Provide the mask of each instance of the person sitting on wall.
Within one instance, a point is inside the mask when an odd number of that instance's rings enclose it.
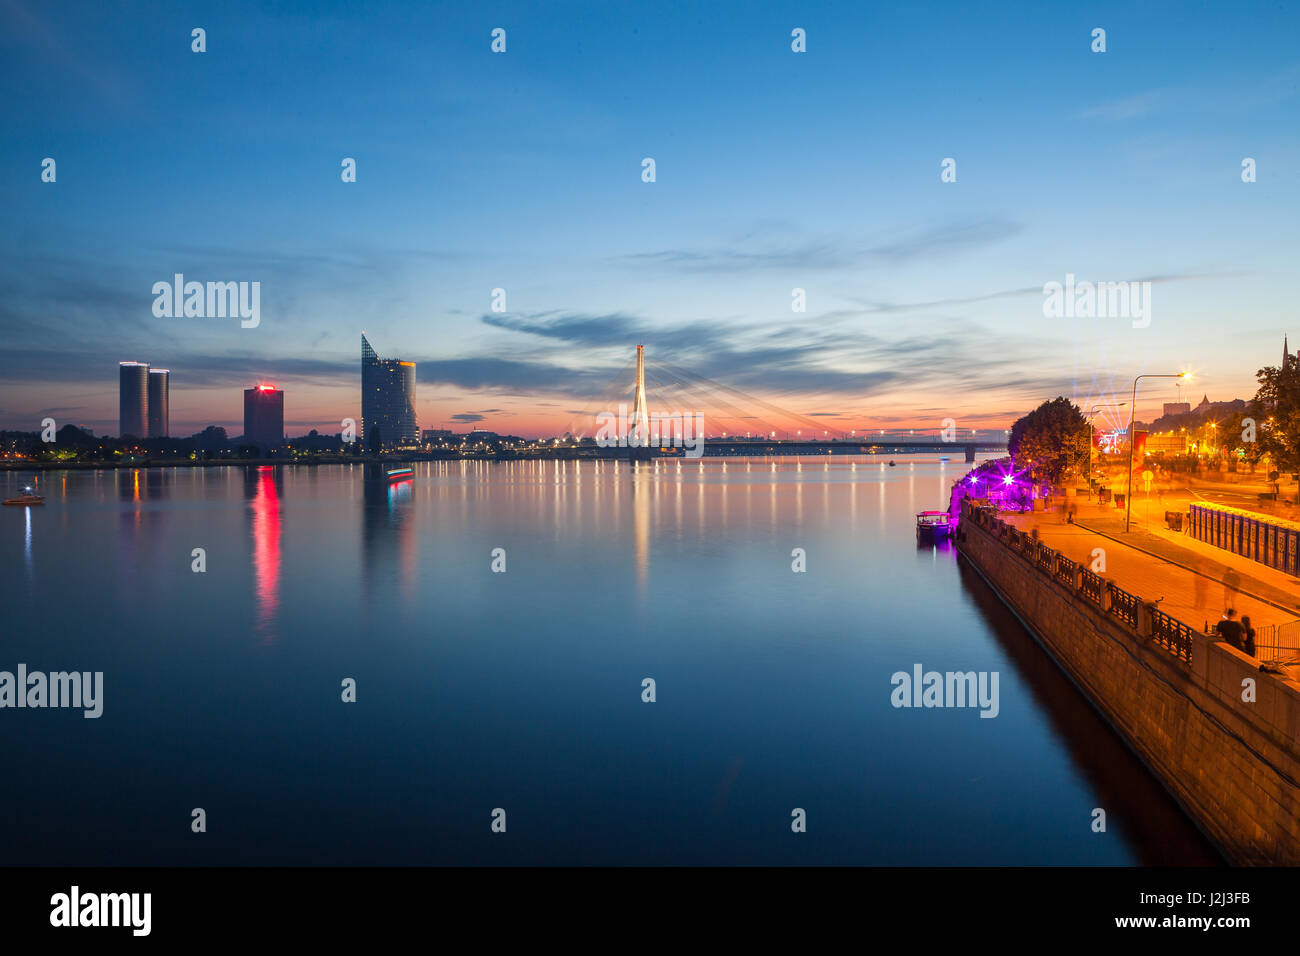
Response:
[[[1255,642],[1256,632],[1251,624],[1249,616],[1243,615],[1240,622],[1243,630],[1243,651],[1251,657],[1255,657]]]
[[[1245,633],[1242,623],[1235,619],[1236,611],[1230,607],[1225,613],[1225,617],[1217,623],[1216,629],[1222,640],[1239,650],[1243,650],[1243,640]]]

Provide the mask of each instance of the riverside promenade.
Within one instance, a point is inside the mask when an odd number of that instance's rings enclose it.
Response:
[[[1203,499],[1189,492],[1165,494],[1161,502],[1151,495],[1149,520],[1144,520],[1145,502],[1135,498],[1131,530],[1124,532],[1124,510],[1076,498],[1074,523],[1065,522],[1065,506],[1059,498],[1051,510],[1039,513],[1003,514],[1001,518],[1026,533],[1036,533],[1045,544],[1086,568],[1093,566],[1097,549],[1104,553],[1104,578],[1147,602],[1158,602],[1159,609],[1196,630],[1212,629],[1229,606],[1251,619],[1252,626],[1285,625],[1300,621],[1300,579],[1165,527],[1164,510],[1186,512],[1188,505]],[[1259,658],[1279,657],[1279,675],[1300,688],[1300,650],[1265,654],[1261,648]]]

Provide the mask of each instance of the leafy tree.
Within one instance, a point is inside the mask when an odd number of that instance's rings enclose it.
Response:
[[[55,433],[56,442],[60,445],[80,448],[92,444],[95,440],[89,436],[81,428],[67,423]]]
[[[1061,395],[1046,402],[1013,424],[1008,441],[1008,450],[1017,468],[1028,472],[1035,483],[1059,486],[1086,468],[1089,454],[1089,427],[1080,409]]]
[[[219,451],[225,449],[228,445],[229,441],[225,428],[218,426],[207,426],[204,430],[192,436],[192,440],[197,448],[207,451]]]
[[[1242,440],[1241,444],[1248,458],[1255,460],[1268,454],[1278,470],[1292,473],[1300,471],[1300,358],[1294,355],[1286,355],[1282,367],[1267,367],[1257,371],[1258,390],[1250,405],[1250,416],[1255,422],[1255,441]]]

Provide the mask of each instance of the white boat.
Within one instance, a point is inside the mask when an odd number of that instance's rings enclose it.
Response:
[[[23,494],[10,498],[4,499],[3,504],[6,506],[27,506],[44,505],[45,501],[44,497],[38,494],[33,493],[33,489],[29,486],[24,489]]]

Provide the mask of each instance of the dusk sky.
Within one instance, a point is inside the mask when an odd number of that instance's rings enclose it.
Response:
[[[73,4],[0,1],[0,198],[4,251],[0,264],[0,427],[35,430],[44,416],[117,433],[117,361],[140,360],[171,369],[171,434],[187,435],[210,423],[240,431],[241,389],[265,380],[284,388],[289,434],[359,416],[360,332],[382,356],[417,361],[419,426],[553,435],[628,375],[637,343],[651,362],[676,367],[838,427],[1004,426],[1047,397],[1124,402],[1134,374],[1192,369],[1191,401],[1252,396],[1256,368],[1278,362],[1284,333],[1300,348],[1294,285],[1300,248],[1300,6],[1272,3],[1128,5],[1024,3],[1012,13],[963,4],[678,4],[546,4],[314,4],[308,13],[273,4]],[[155,318],[151,286],[178,273],[188,280],[261,282],[261,325],[249,330],[232,318]],[[1071,275],[1090,281],[1152,280],[1150,327],[1121,318],[1044,318],[1042,285]],[[1152,382],[1138,415],[1175,398],[1173,385]],[[356,158],[357,182],[340,181],[342,158]],[[207,52],[191,53],[192,28],[206,29]],[[791,52],[793,28],[807,30],[807,53]],[[1106,29],[1106,53],[1090,51],[1092,28]],[[956,159],[957,182],[940,182],[943,158]],[[57,182],[41,182],[43,158],[57,160]],[[1256,160],[1258,181],[1242,183],[1242,158]],[[495,27],[507,30],[507,52],[490,52]],[[506,289],[507,312],[491,312],[493,288]],[[794,287],[806,289],[807,312],[791,312]],[[642,158],[656,160],[656,182],[642,182]]]

